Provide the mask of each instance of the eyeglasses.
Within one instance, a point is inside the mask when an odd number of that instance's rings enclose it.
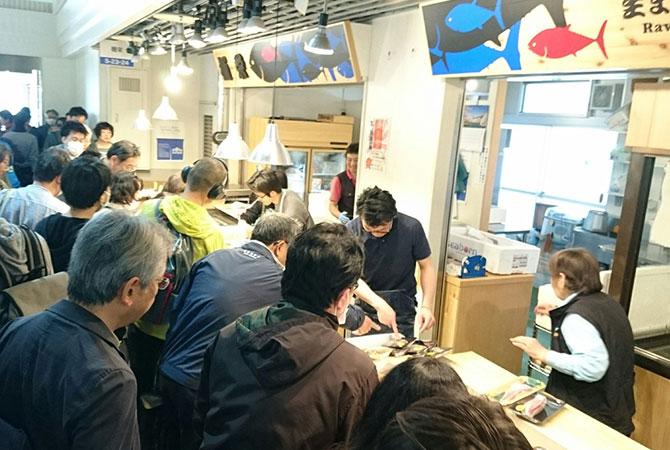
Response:
[[[266,195],[261,193],[257,193],[256,196],[258,200],[262,200],[264,198],[268,196]]]
[[[167,277],[162,277],[158,284],[158,290],[163,290],[167,289],[170,284],[171,280]]]
[[[391,231],[393,224],[393,220],[392,220],[385,224],[374,227],[370,227],[368,224],[361,220],[363,230],[373,235],[383,235],[388,233]]]
[[[356,291],[359,286],[358,282],[356,282],[352,285],[351,290],[352,292]]]

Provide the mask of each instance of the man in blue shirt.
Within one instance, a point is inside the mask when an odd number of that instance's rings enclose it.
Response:
[[[429,329],[434,325],[435,321],[432,311],[436,280],[436,272],[430,259],[431,251],[424,231],[419,221],[397,211],[395,201],[390,193],[375,186],[364,191],[357,199],[357,209],[358,217],[347,224],[347,228],[360,237],[364,244],[366,256],[363,280],[355,292],[356,296],[375,309],[362,305],[364,309],[387,326],[389,321],[383,317],[384,309],[378,307],[381,297],[393,308],[399,331],[407,337],[414,336],[415,317],[419,324],[419,333]],[[420,310],[416,311],[416,290],[415,270],[417,262],[421,270],[420,282],[422,290],[422,304]],[[389,332],[388,327],[382,332]]]
[[[0,419],[26,434],[33,450],[97,449],[102,450],[140,450],[137,421],[135,377],[119,350],[120,342],[112,332],[138,319],[149,309],[158,290],[167,284],[163,278],[165,264],[174,240],[165,228],[149,219],[130,216],[120,210],[90,220],[81,230],[73,249],[69,268],[68,297],[39,314],[14,319],[0,333]],[[4,441],[0,435],[0,448]]]

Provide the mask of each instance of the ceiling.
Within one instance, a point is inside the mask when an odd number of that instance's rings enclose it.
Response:
[[[296,8],[293,0],[264,0],[262,18],[268,31],[251,35],[237,33],[237,26],[242,17],[242,0],[220,0],[220,4],[228,3],[228,22],[226,29],[231,39],[223,43],[210,45],[197,50],[186,45],[186,50],[196,54],[207,53],[214,49],[241,42],[253,40],[273,35],[278,31],[281,34],[316,26],[324,5],[323,0],[309,0],[306,14],[302,15]],[[327,9],[330,24],[348,20],[355,22],[369,22],[375,18],[416,7],[421,2],[414,0],[328,0]],[[171,35],[171,23],[155,19],[153,14],[140,20],[116,34],[139,36],[143,32],[149,35],[159,36],[161,42],[166,43]],[[208,0],[187,0],[179,2],[173,2],[160,11],[153,12],[178,12],[180,7],[184,13],[202,18],[208,5]],[[192,33],[192,26],[187,26],[185,32],[187,39]],[[209,28],[205,26],[204,35]]]
[[[52,13],[54,10],[53,6],[54,0],[0,0],[0,8],[20,10],[37,12]]]

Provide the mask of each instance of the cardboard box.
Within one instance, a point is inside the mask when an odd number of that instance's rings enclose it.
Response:
[[[488,272],[499,274],[528,273],[532,274],[536,273],[539,261],[540,249],[534,246],[493,234],[480,231],[473,228],[464,229],[452,229],[449,234],[448,257],[463,261],[466,256],[483,255],[487,260],[485,268]]]
[[[317,121],[321,122],[340,123],[349,124],[353,125],[355,120],[353,116],[342,115],[326,114],[318,114]]]

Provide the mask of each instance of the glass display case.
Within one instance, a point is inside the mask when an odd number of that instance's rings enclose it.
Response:
[[[325,193],[329,192],[332,179],[339,173],[345,170],[346,162],[345,150],[293,149],[288,149],[294,165],[284,168],[287,176],[288,188],[299,194],[307,204],[308,202],[310,193]]]
[[[312,159],[310,192],[330,191],[331,181],[336,175],[345,170],[346,164],[346,158],[345,153],[338,151],[328,151],[314,150]]]

